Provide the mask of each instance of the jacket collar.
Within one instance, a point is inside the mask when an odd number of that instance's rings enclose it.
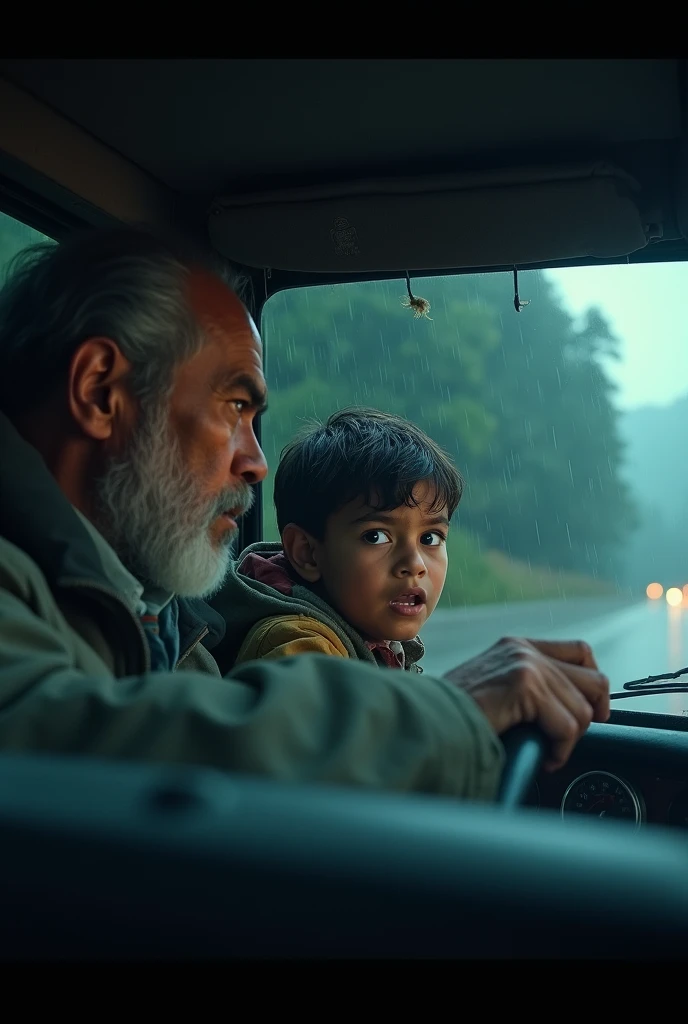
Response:
[[[235,645],[241,642],[249,630],[260,619],[282,614],[313,614],[336,632],[351,657],[366,661],[376,662],[376,651],[384,663],[390,666],[399,664],[395,658],[385,656],[392,653],[387,644],[369,644],[326,600],[298,581],[284,555],[282,545],[275,542],[258,542],[245,549],[241,554],[228,578],[224,596],[227,601],[226,614],[231,625],[237,627],[230,639]],[[411,640],[401,642],[406,668],[414,670],[424,655],[424,646],[419,636]]]

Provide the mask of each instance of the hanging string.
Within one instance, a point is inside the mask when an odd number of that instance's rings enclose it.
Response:
[[[429,301],[421,297],[414,296],[411,289],[410,278],[409,272],[406,270],[405,275],[408,298],[402,301],[402,305],[406,308],[411,308],[414,312],[414,318],[426,317],[427,319],[432,320],[428,315],[431,307]]]
[[[518,286],[518,273],[517,268],[514,264],[513,272],[514,294],[514,307],[516,312],[518,313],[526,306],[530,303],[530,300],[521,300],[519,295]]]

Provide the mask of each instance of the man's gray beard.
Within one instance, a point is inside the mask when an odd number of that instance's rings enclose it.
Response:
[[[97,526],[127,569],[142,582],[149,582],[176,595],[206,597],[216,592],[226,577],[232,555],[231,545],[237,531],[226,531],[218,545],[213,544],[209,532],[212,521],[229,509],[247,511],[253,502],[253,492],[246,483],[226,489],[212,501],[199,495],[201,488],[185,466],[179,444],[169,424],[167,404],[163,402],[151,409],[144,409],[124,456],[112,460],[97,484]]]

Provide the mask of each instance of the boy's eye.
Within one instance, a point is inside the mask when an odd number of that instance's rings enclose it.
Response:
[[[390,543],[388,536],[381,530],[370,530],[362,535],[362,539],[367,543],[373,545],[378,545]]]
[[[426,546],[438,546],[444,543],[446,539],[440,532],[432,531],[422,535],[420,539],[422,544]]]

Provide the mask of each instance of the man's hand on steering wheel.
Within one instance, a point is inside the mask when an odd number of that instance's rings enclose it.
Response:
[[[599,670],[590,647],[582,641],[543,641],[506,638],[499,641],[486,651],[446,674],[446,678],[462,688],[472,696],[499,735],[521,723],[534,723],[550,738],[551,746],[545,768],[552,772],[566,763],[575,745],[592,721],[603,722],[609,718],[609,680]]]

